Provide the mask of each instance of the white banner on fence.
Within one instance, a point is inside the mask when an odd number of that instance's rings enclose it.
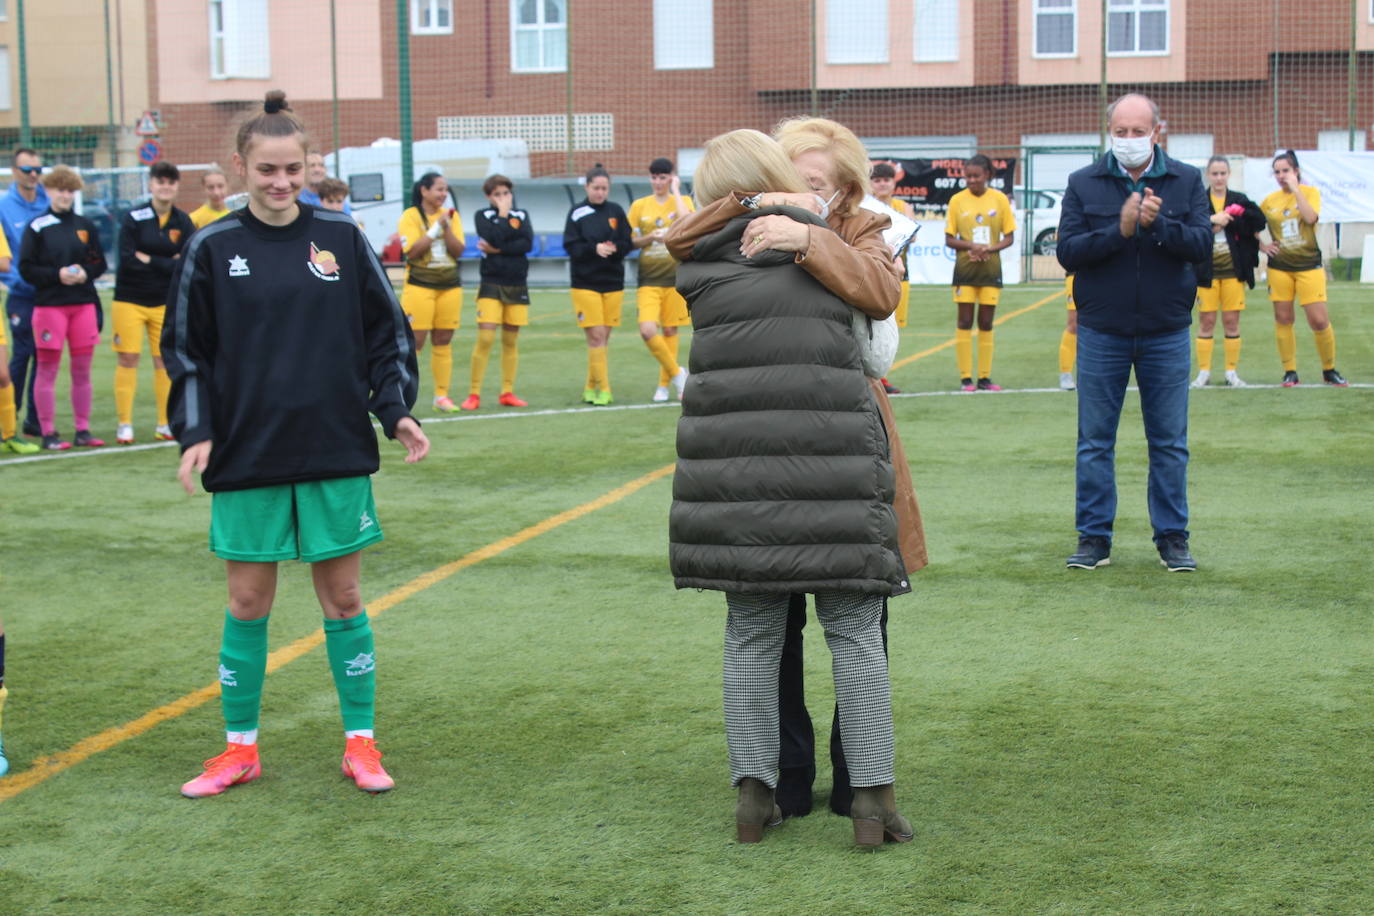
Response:
[[[1322,198],[1320,221],[1328,224],[1374,221],[1374,152],[1350,151],[1319,151],[1297,150],[1296,154],[1303,184],[1315,186],[1320,190]],[[1247,158],[1245,165],[1245,193],[1257,203],[1278,187],[1272,172],[1272,160]]]
[[[954,263],[957,253],[944,245],[945,222],[941,220],[919,220],[920,230],[908,250],[909,279],[911,284],[952,285]],[[1022,279],[1022,244],[1019,238],[1014,244],[1001,252],[1001,259],[1004,285],[1019,284]]]

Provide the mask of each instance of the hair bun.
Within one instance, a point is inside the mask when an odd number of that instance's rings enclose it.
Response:
[[[273,90],[266,93],[263,109],[266,114],[275,114],[284,110],[289,111],[292,109],[287,105],[285,92],[281,90]]]

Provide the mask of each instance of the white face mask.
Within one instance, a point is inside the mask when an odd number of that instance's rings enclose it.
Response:
[[[823,220],[828,218],[830,211],[830,205],[839,194],[841,190],[837,189],[828,199],[822,199],[818,193],[814,195],[821,204],[821,210],[820,215]]]
[[[1138,168],[1146,164],[1149,160],[1153,151],[1153,140],[1151,135],[1140,137],[1113,137],[1111,143],[1112,152],[1118,161],[1124,168],[1131,169]]]

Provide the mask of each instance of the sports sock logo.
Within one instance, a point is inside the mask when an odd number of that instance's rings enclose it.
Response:
[[[345,673],[346,677],[354,677],[372,673],[375,669],[375,653],[361,653],[345,662],[347,666]]]
[[[237,687],[236,671],[229,669],[221,663],[218,667],[219,679],[219,683],[224,686],[231,687]]]

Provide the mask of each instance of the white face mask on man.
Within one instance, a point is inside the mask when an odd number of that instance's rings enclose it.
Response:
[[[1124,137],[1114,136],[1111,140],[1111,147],[1113,154],[1122,167],[1128,169],[1134,169],[1143,166],[1150,160],[1153,150],[1153,135],[1137,137]]]

